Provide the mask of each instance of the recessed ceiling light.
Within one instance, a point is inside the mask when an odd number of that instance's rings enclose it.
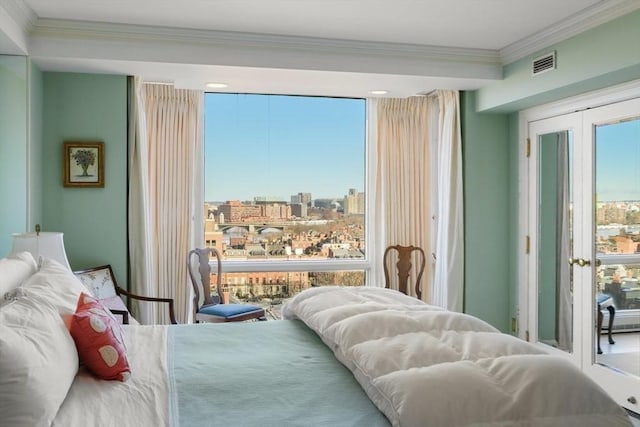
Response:
[[[228,87],[228,85],[224,83],[220,83],[212,82],[211,83],[207,83],[206,86],[207,88],[216,89],[224,88]]]
[[[383,95],[388,93],[388,91],[386,90],[373,90],[369,92],[369,93],[373,95]]]

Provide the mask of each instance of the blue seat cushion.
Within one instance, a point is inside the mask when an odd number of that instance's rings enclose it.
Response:
[[[601,308],[605,308],[613,305],[613,299],[610,295],[606,294],[599,293],[596,297],[597,303],[600,307]]]
[[[199,311],[199,313],[227,318],[248,313],[255,311],[261,310],[261,307],[245,304],[217,304],[203,307]]]

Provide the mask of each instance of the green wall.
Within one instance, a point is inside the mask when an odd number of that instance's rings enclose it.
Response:
[[[462,92],[461,97],[461,113],[464,173],[465,261],[465,312],[483,319],[501,330],[506,332],[510,330],[511,305],[510,282],[511,225],[513,221],[509,198],[514,184],[517,188],[517,181],[510,180],[511,168],[512,148],[509,144],[510,123],[509,116],[502,114],[482,114],[476,112],[476,92]]]
[[[12,246],[11,233],[19,233],[27,231],[27,196],[28,178],[27,149],[27,58],[22,56],[6,56],[0,55],[0,160],[3,164],[0,168],[0,226],[0,256],[4,256],[10,252]]]
[[[502,80],[470,93],[462,94],[462,121],[465,169],[465,222],[466,228],[465,257],[466,312],[482,318],[503,330],[511,330],[510,319],[518,317],[518,256],[523,250],[518,244],[519,178],[518,146],[524,143],[519,133],[518,112],[524,109],[640,78],[640,9],[527,56],[504,67]],[[534,58],[555,50],[557,57],[557,69],[534,77],[531,73],[531,62]],[[509,163],[503,168],[502,161]]]
[[[477,96],[477,111],[511,112],[554,101],[587,92],[640,78],[640,10],[638,10],[532,54],[508,65],[503,68],[503,80],[487,86],[479,90]],[[532,77],[531,68],[531,60],[552,51],[556,51],[557,59],[557,69]]]
[[[127,111],[127,82],[125,76],[43,72],[44,99],[43,122],[43,231],[63,231],[69,263],[74,270],[111,263],[120,286],[126,287],[127,243],[126,239]],[[64,141],[104,141],[105,167],[104,188],[64,188],[63,183],[63,145]]]
[[[524,141],[519,141],[519,118],[517,113],[512,113],[507,116],[508,126],[508,136],[507,143],[509,159],[508,178],[509,185],[507,197],[507,208],[509,213],[508,236],[508,257],[505,258],[509,268],[506,287],[507,286],[509,294],[509,322],[513,319],[519,319],[519,274],[518,267],[519,257],[523,252],[525,248],[520,247],[518,239],[519,231],[519,188],[518,184],[519,166],[519,145],[524,143]],[[513,333],[518,332],[510,325],[509,331]],[[515,324],[515,328],[519,327]]]

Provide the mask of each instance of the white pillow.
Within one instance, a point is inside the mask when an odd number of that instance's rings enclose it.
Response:
[[[43,298],[55,307],[59,314],[65,318],[72,316],[75,312],[78,299],[81,293],[88,291],[73,273],[65,267],[53,260],[49,259],[44,259],[38,272],[34,274],[23,283],[21,287],[29,298],[36,297]]]
[[[34,297],[16,299],[5,304],[0,310],[0,411],[3,425],[22,426],[50,426],[60,406],[65,398],[78,370],[78,357],[74,342],[55,308],[43,298]]]
[[[37,263],[30,252],[18,252],[20,253],[13,254],[5,258],[0,259],[0,299],[4,300],[5,293],[11,292],[37,271]]]

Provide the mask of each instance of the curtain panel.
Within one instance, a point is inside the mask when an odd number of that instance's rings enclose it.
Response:
[[[190,286],[187,281],[186,257],[202,227],[194,223],[197,209],[202,209],[201,198],[197,193],[201,190],[203,106],[203,93],[199,91],[175,89],[172,85],[146,84],[137,79],[133,83],[130,136],[129,225],[129,240],[132,290],[136,293],[149,296],[174,298],[178,322],[188,322],[190,314]],[[142,323],[168,323],[168,314],[149,304],[141,304],[134,308]]]
[[[388,245],[412,245],[424,248],[429,247],[430,231],[430,210],[429,203],[431,186],[429,172],[429,130],[430,124],[428,118],[429,100],[425,97],[412,97],[404,99],[378,99],[375,104],[377,110],[375,152],[375,161],[376,177],[373,202],[378,215],[377,228],[374,232],[378,253],[373,264],[378,282],[372,285],[384,286],[382,279],[382,254]],[[427,263],[422,284],[422,296],[425,301],[430,301],[431,297],[430,292],[432,272],[430,263]],[[394,289],[398,289],[397,277],[392,276],[390,286]],[[416,272],[412,271],[410,281],[415,282]],[[411,288],[409,292],[413,294],[415,289]],[[418,265],[414,260],[413,265]]]
[[[422,300],[456,311],[462,311],[464,267],[463,252],[463,229],[462,168],[459,99],[458,91],[436,91],[433,95],[398,99],[371,99],[368,103],[368,116],[369,142],[375,145],[375,152],[369,159],[369,163],[373,213],[368,249],[374,260],[368,283],[373,286],[384,286],[382,257],[385,247],[391,245],[420,246],[428,256],[422,283]],[[417,262],[414,258],[411,280],[415,281]],[[393,277],[390,287],[397,289],[397,278]]]
[[[432,303],[448,309],[460,312],[463,310],[464,282],[464,214],[463,199],[462,158],[459,95],[458,91],[437,90],[436,93],[439,109],[437,152],[437,180],[436,187],[438,204],[435,217],[436,224],[435,228],[436,234],[434,254],[435,258],[435,269],[433,282],[433,296]]]

